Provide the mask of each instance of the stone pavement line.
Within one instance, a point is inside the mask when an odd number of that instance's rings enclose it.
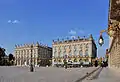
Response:
[[[92,80],[97,79],[99,75],[103,69],[102,66],[100,69],[95,72],[87,78],[85,79],[88,80]]]
[[[115,71],[109,68],[104,68],[101,72],[98,78],[96,79],[83,81],[86,82],[120,82],[120,74],[119,73],[115,73]]]
[[[102,67],[99,67],[97,68],[91,72],[90,73],[86,73],[86,75],[81,78],[80,78],[74,82],[81,82],[86,78],[88,77]]]

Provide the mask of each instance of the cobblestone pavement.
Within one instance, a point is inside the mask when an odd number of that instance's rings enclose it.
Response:
[[[37,67],[35,68],[35,72],[29,72],[29,67],[0,67],[0,82],[74,82],[78,79],[84,76],[84,74],[85,76],[87,72],[90,72],[94,70],[95,69],[96,69],[95,67],[85,68],[69,68],[67,69],[61,68],[47,67],[49,68],[45,67]]]
[[[103,69],[97,78],[92,80],[87,80],[87,79],[82,82],[120,82],[120,72],[119,72],[116,70],[115,70],[108,68],[103,68]]]

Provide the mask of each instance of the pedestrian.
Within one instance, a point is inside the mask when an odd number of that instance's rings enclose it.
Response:
[[[95,67],[99,66],[98,65],[98,61],[96,59],[95,61]]]

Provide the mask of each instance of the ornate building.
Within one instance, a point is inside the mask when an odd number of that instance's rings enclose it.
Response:
[[[17,45],[15,47],[15,59],[16,65],[21,66],[27,65],[25,66],[27,66],[31,64],[31,63],[35,66],[40,65],[38,64],[42,65],[46,65],[49,64],[50,59],[51,61],[52,55],[52,48],[45,45],[42,45],[37,42],[36,44],[31,44]]]
[[[96,58],[97,54],[97,50],[96,45],[92,36],[91,34],[89,38],[82,38],[78,37],[77,39],[68,40],[64,40],[60,41],[59,38],[57,41],[53,41],[52,47],[53,47],[52,62],[52,66],[60,64],[61,65],[65,64],[64,63],[64,59],[66,59],[68,63],[75,64],[80,64],[80,62],[87,62],[91,63],[92,61],[92,59]]]

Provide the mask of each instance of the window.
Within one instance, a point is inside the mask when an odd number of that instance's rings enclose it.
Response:
[[[54,56],[57,57],[57,50],[55,46],[54,49]]]
[[[85,56],[89,56],[88,51],[87,49],[85,52]]]
[[[60,56],[61,58],[62,56],[62,52],[61,50],[59,54]]]
[[[69,56],[72,56],[72,51],[70,49]]]
[[[62,47],[60,47],[60,53],[59,54],[61,58],[62,56]]]
[[[63,54],[64,57],[66,55],[66,51],[64,51]]]
[[[86,48],[89,48],[88,42],[86,45]]]
[[[64,46],[65,51],[67,48],[67,46]]]
[[[74,50],[74,55],[77,55],[77,50]]]
[[[83,56],[83,52],[81,51],[79,51],[79,55],[82,56]]]
[[[58,52],[54,51],[54,56],[57,57],[57,53]]]
[[[54,47],[54,51],[57,51],[56,47]]]
[[[79,49],[82,49],[82,44],[79,44]]]
[[[74,46],[74,55],[77,55],[77,46]]]

